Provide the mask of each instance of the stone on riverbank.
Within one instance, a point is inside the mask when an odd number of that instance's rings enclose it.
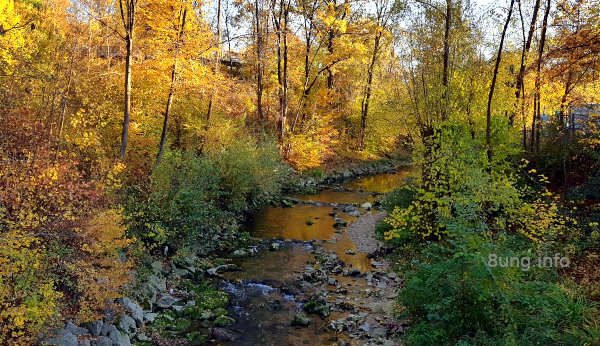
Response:
[[[224,264],[213,268],[207,269],[206,272],[209,276],[218,276],[219,273],[229,271],[237,270],[239,268],[234,264]]]
[[[231,332],[224,328],[213,328],[211,333],[213,338],[218,341],[224,342],[228,342],[233,341],[236,339],[234,335]]]
[[[159,308],[166,309],[170,308],[175,302],[179,301],[179,299],[175,298],[168,294],[164,294],[160,296],[156,302],[156,304]]]
[[[127,297],[123,297],[125,298],[120,299],[120,301],[125,309],[131,316],[135,321],[136,322],[138,327],[142,326],[144,322],[144,313],[142,307],[134,301]]]

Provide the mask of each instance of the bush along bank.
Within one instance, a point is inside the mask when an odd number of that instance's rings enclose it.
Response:
[[[439,151],[420,165],[427,168],[420,182],[388,194],[382,204],[390,213],[377,231],[394,248],[396,266],[405,283],[399,293],[400,315],[409,326],[404,341],[407,345],[535,345],[596,345],[599,337],[597,306],[569,276],[560,275],[564,262],[544,261],[545,265],[537,265],[539,259],[553,258],[557,255],[574,260],[588,250],[581,244],[594,244],[591,226],[573,214],[573,210],[545,187],[549,182],[524,160],[515,165],[517,153],[497,152],[491,165],[478,149],[482,146],[468,135],[465,128],[455,128],[440,135]],[[427,180],[426,172],[434,172],[436,179],[434,184]]]

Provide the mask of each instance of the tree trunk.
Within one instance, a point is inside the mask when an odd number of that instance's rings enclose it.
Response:
[[[442,99],[443,103],[441,115],[442,121],[446,121],[448,117],[449,97],[449,66],[450,44],[450,33],[452,22],[452,0],[446,0],[446,15],[444,35],[443,62],[443,71],[442,76],[443,94]]]
[[[171,77],[168,97],[165,109],[164,117],[159,146],[155,166],[159,165],[163,155],[166,142],[170,112],[172,106],[177,78],[177,69],[179,52],[183,39],[186,21],[187,9],[180,9],[179,26],[175,44],[174,58],[171,73]]]
[[[361,107],[361,120],[359,136],[359,149],[360,151],[364,150],[364,145],[368,113],[369,106],[372,89],[372,84],[375,65],[377,61],[378,52],[380,47],[381,32],[377,32],[374,41],[374,45],[373,52],[370,63],[368,68],[367,79],[364,96]]]
[[[259,0],[255,0],[255,9],[256,43],[257,67],[256,76],[256,80],[257,84],[256,88],[257,104],[257,117],[259,122],[262,128],[264,118],[264,112],[262,103],[263,89],[263,83],[262,42],[261,23],[260,19],[260,15]]]
[[[67,84],[66,88],[62,95],[61,100],[61,107],[59,119],[58,124],[58,130],[56,140],[56,150],[54,158],[56,160],[57,156],[60,152],[62,143],[61,141],[64,128],[64,124],[66,115],[67,107],[67,98],[69,93],[70,93],[72,81],[73,71],[73,54],[70,58],[70,62],[68,75]]]
[[[176,73],[177,65],[177,60],[176,58],[172,66],[170,86],[165,110],[163,123],[160,141],[159,148],[157,156],[155,166],[159,165],[163,155],[164,151],[164,147],[166,142],[170,112],[172,104],[176,79],[177,71]]]
[[[540,145],[541,129],[541,99],[540,95],[541,81],[541,70],[543,54],[546,38],[547,26],[548,18],[551,6],[551,0],[547,0],[540,37],[540,41],[538,49],[537,65],[536,72],[534,102],[537,102],[537,106],[534,108],[534,112],[532,124],[532,150],[538,151]]]
[[[218,77],[219,73],[220,44],[221,36],[221,0],[217,0],[217,29],[215,43],[216,48],[214,64],[214,69],[215,77]],[[217,84],[216,81],[212,88],[207,110],[205,127],[208,128],[209,124],[212,114],[214,98],[216,97],[217,89]]]
[[[491,129],[491,120],[492,104],[499,67],[501,62],[503,47],[507,29],[509,25],[513,10],[515,0],[511,0],[508,13],[507,18],[504,25],[499,46],[496,60],[494,68],[492,80],[488,96],[487,108],[486,117],[486,152],[489,165],[492,161]]]
[[[521,52],[520,67],[518,73],[516,77],[515,86],[515,105],[514,109],[509,118],[509,125],[513,126],[516,114],[516,110],[520,102],[521,97],[525,98],[524,97],[524,87],[525,65],[526,59],[531,46],[532,40],[535,30],[535,26],[540,5],[541,0],[536,0],[529,28],[528,35],[524,43],[523,48]],[[521,3],[519,0],[519,11],[521,8]]]
[[[330,29],[328,33],[328,37],[327,48],[329,54],[332,55],[334,52],[334,42],[335,34],[333,30],[334,29]],[[327,88],[331,90],[334,86],[334,77],[333,72],[329,67],[327,70],[328,77],[327,75]]]
[[[131,34],[128,34],[125,39],[126,43],[126,54],[125,77],[124,88],[125,86],[124,105],[124,116],[123,120],[121,141],[120,154],[120,158],[122,161],[125,157],[128,140],[128,132],[130,120],[131,104],[131,92],[132,78],[131,73],[133,41]]]
[[[533,108],[534,106],[533,112],[532,123],[531,127],[530,140],[530,150],[533,151],[535,147],[536,143],[536,131],[537,125],[536,127],[537,115],[537,110],[538,104],[537,100],[538,96],[537,94],[534,94],[533,103]]]
[[[285,9],[284,18],[284,25],[283,44],[284,48],[283,61],[283,98],[282,111],[281,130],[282,144],[285,140],[286,122],[287,117],[288,97],[288,35],[288,26],[289,6],[289,2],[288,2]]]
[[[569,145],[568,131],[566,131],[565,116],[568,107],[567,100],[571,89],[572,75],[570,70],[567,74],[567,79],[565,83],[565,87],[564,92],[561,98],[561,101],[559,117],[559,133],[561,140],[561,149],[562,153],[561,157],[562,163],[563,187],[563,193],[567,192],[568,176],[567,159],[569,151],[568,145]]]
[[[285,0],[281,0],[278,17],[278,18],[274,20],[277,31],[277,70],[279,89],[279,118],[277,124],[278,139],[283,152],[286,152],[284,145],[286,128],[287,110],[288,76],[288,53],[287,30],[289,10],[289,3],[285,4]]]

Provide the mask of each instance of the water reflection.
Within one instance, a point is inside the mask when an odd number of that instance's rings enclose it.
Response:
[[[307,240],[327,240],[332,238],[334,234],[334,218],[328,214],[333,212],[333,207],[318,207],[310,205],[297,205],[293,208],[271,207],[265,208],[256,214],[251,229],[251,233],[256,236],[262,238],[280,238],[306,241]],[[351,222],[352,217],[343,214],[339,216]]]
[[[394,173],[389,173],[363,177],[344,184],[344,187],[355,190],[359,190],[383,193],[389,192],[403,185],[406,178],[411,175],[411,171],[408,168]]]

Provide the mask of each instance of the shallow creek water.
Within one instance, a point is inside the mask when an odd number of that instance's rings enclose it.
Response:
[[[348,236],[334,227],[333,206],[329,205],[298,204],[291,208],[275,207],[267,207],[256,214],[250,228],[251,235],[259,238],[292,240],[278,251],[265,251],[256,256],[236,260],[235,263],[240,267],[240,271],[226,273],[222,288],[230,294],[231,311],[236,323],[230,328],[239,335],[230,345],[335,345],[337,337],[328,329],[328,319],[312,318],[309,326],[305,328],[291,327],[290,322],[296,313],[302,310],[302,300],[311,294],[310,288],[298,287],[298,277],[302,275],[306,267],[315,263],[314,248],[320,246],[335,253],[344,263],[365,273],[371,270],[371,260],[367,258],[367,254],[356,251],[356,246]],[[300,200],[317,202],[360,205],[365,202],[371,202],[376,198],[371,192],[383,193],[401,185],[407,172],[401,172],[360,178],[331,189],[326,189],[316,194],[292,196]],[[365,279],[339,276],[337,280],[349,291],[348,295],[367,289]],[[350,223],[356,218],[338,211],[336,215]],[[338,317],[334,311],[329,319]],[[352,298],[359,300],[359,296]],[[316,241],[315,245],[310,243]]]

